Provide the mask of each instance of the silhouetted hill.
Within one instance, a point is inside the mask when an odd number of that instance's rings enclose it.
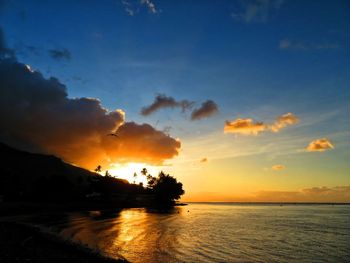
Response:
[[[0,142],[0,193],[6,201],[26,201],[30,200],[39,201],[51,201],[86,200],[87,195],[93,193],[99,193],[100,198],[105,198],[109,196],[113,193],[140,192],[141,190],[139,186],[129,184],[126,180],[118,179],[110,177],[105,177],[82,168],[71,165],[54,156],[48,155],[31,153],[15,149]]]

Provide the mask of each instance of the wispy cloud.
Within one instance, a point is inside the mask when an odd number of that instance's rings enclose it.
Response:
[[[248,22],[246,23],[255,22],[265,22],[269,19],[270,13],[279,9],[280,9],[284,2],[283,0],[247,0],[245,1],[241,1],[238,10],[231,13],[231,16],[235,19],[241,21]]]
[[[287,39],[281,39],[279,43],[279,49],[284,50],[299,50],[303,51],[312,50],[335,50],[340,48],[340,45],[336,43],[329,42],[317,43],[309,43],[301,41],[294,41]]]
[[[202,158],[200,161],[200,163],[207,163],[208,161],[208,159],[206,158]]]
[[[279,164],[275,164],[277,165],[274,165],[270,168],[275,171],[280,171],[285,169],[286,168],[285,165]]]
[[[148,0],[141,0],[141,4],[144,5],[146,5],[150,13],[155,14],[158,12],[156,7],[154,3],[152,1]]]
[[[52,49],[48,51],[50,55],[53,59],[59,60],[66,59],[66,60],[70,60],[71,56],[71,53],[68,49],[64,48],[62,49]]]
[[[8,48],[6,42],[5,38],[4,33],[1,27],[0,28],[0,59],[10,57],[14,57],[15,53],[13,49]]]
[[[146,7],[151,14],[155,14],[159,13],[159,11],[154,2],[150,0],[139,0],[135,1],[127,0],[121,0],[121,4],[123,5],[125,11],[128,15],[133,16],[138,13],[139,13],[142,7]]]
[[[253,199],[254,201],[275,202],[350,202],[350,186],[344,186],[328,187],[324,186],[322,187],[315,187],[302,189],[298,191],[260,191],[255,193]]]
[[[320,138],[322,139],[317,139],[309,143],[309,144],[307,147],[307,151],[312,152],[323,152],[327,150],[334,149],[334,148],[333,144],[328,140],[330,139],[324,138]]]

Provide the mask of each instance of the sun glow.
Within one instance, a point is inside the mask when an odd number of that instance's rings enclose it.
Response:
[[[147,185],[147,180],[145,175],[142,175],[141,171],[144,167],[145,168],[147,169],[148,173],[154,176],[158,175],[158,174],[160,170],[157,166],[151,166],[144,163],[128,163],[124,164],[113,164],[111,168],[111,169],[108,170],[111,175],[117,178],[124,179],[128,180],[131,183],[137,183],[135,184],[143,183],[144,186]],[[136,173],[136,176],[133,175]]]

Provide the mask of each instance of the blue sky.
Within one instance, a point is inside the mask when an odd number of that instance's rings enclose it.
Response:
[[[313,157],[289,153],[296,152],[314,139],[328,137],[336,145],[330,157],[331,169],[339,166],[340,172],[332,180],[325,179],[322,183],[334,186],[350,184],[348,159],[350,155],[350,124],[349,120],[350,108],[350,56],[349,52],[350,36],[350,1],[292,1],[288,0],[224,1],[125,1],[111,0],[89,1],[2,0],[1,7],[0,24],[5,34],[8,46],[15,49],[18,60],[41,72],[46,77],[55,76],[66,85],[70,97],[90,97],[100,99],[103,106],[110,110],[123,109],[126,113],[126,118],[140,123],[147,122],[160,129],[171,125],[171,135],[181,138],[184,159],[202,158],[195,153],[196,139],[211,149],[221,148],[206,158],[220,159],[220,151],[224,151],[229,162],[237,152],[245,152],[247,148],[260,149],[266,145],[270,147],[262,157],[252,157],[256,166],[263,169],[275,161],[282,162],[286,160],[275,156],[287,156],[291,159],[290,165],[306,167],[308,162],[319,173],[323,173],[324,168],[315,168]],[[300,117],[300,123],[277,134],[264,134],[260,136],[238,136],[223,134],[224,120],[234,120],[238,118],[249,118],[270,123],[278,116],[290,112]],[[213,117],[198,121],[189,122],[189,114],[177,109],[163,109],[147,117],[139,114],[142,107],[151,104],[158,93],[165,94],[179,100],[185,99],[196,102],[196,106],[209,99],[217,103],[220,112]],[[48,52],[52,50],[68,50],[70,57],[54,58]],[[289,184],[300,188],[305,180],[288,178]],[[282,184],[273,185],[276,189],[286,187]],[[311,187],[311,180],[304,187]],[[229,163],[224,163],[229,172]],[[185,155],[191,151],[192,157]]]

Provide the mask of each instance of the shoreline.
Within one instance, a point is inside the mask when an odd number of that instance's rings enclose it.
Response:
[[[4,263],[23,262],[59,263],[72,263],[94,262],[101,263],[127,263],[128,261],[121,256],[117,259],[110,258],[104,255],[99,250],[94,250],[82,244],[77,243],[69,239],[65,239],[60,236],[41,227],[35,225],[15,222],[3,221],[0,224],[0,262]]]
[[[166,208],[170,208],[178,206],[184,206],[189,205],[186,203],[176,203],[170,206],[144,205],[139,204],[135,203],[124,204],[106,203],[98,203],[100,202],[92,203],[71,203],[67,204],[59,203],[47,203],[25,202],[0,202],[0,217],[26,215],[41,213],[64,212],[80,212],[85,211],[108,210],[117,210],[129,208]]]
[[[98,210],[105,211],[119,210],[131,208],[151,208],[160,209],[163,207],[138,205],[137,204],[119,205],[108,203],[76,203],[64,204],[16,202],[0,202],[0,263],[27,262],[34,262],[49,263],[49,262],[72,263],[94,262],[101,263],[127,263],[128,261],[120,255],[115,259],[102,254],[102,252],[76,242],[71,239],[67,239],[41,225],[31,223],[27,223],[18,221],[18,217],[27,216],[45,213],[66,213],[73,212],[94,211]],[[185,203],[175,203],[169,208],[188,205]]]

